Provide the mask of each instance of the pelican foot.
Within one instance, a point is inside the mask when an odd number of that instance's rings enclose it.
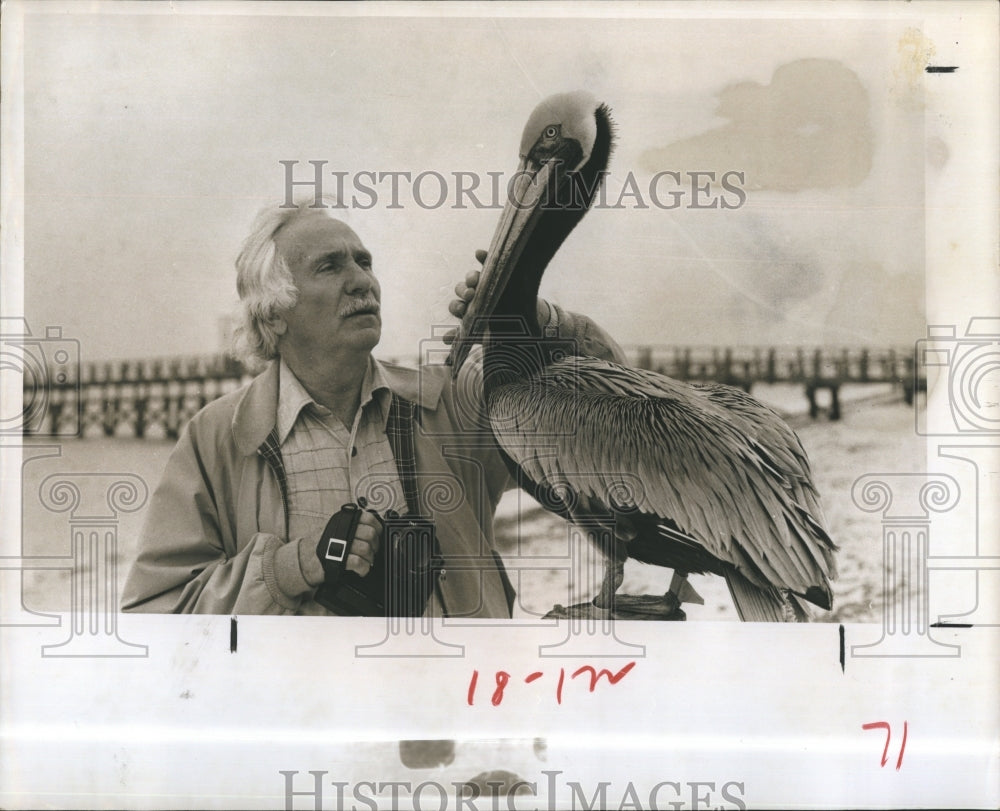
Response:
[[[610,560],[606,564],[604,577],[600,591],[593,601],[593,605],[600,609],[611,610],[615,605],[617,599],[616,592],[624,580],[624,558],[620,561]]]
[[[593,619],[685,621],[688,617],[681,608],[676,596],[670,593],[661,596],[653,594],[615,594],[612,598],[611,604],[606,606],[601,604],[601,594],[588,603],[582,603],[563,610],[563,614],[558,613],[550,614],[550,617],[568,616],[573,617],[585,617]]]
[[[613,611],[596,606],[596,600],[569,606],[556,605],[545,615],[544,619],[568,619],[601,621],[610,619],[628,621],[686,621],[686,614],[680,607],[670,612],[668,603],[662,597],[653,595],[634,596],[624,595],[615,598],[615,605]],[[621,597],[625,598],[626,604],[632,603],[627,609],[620,606]]]
[[[611,607],[614,612],[641,613],[659,616],[667,616],[676,612],[680,606],[680,602],[671,591],[663,595],[637,595],[615,594]]]

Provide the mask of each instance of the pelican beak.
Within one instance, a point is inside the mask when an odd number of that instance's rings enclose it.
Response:
[[[508,199],[492,239],[474,297],[468,306],[457,333],[447,363],[452,366],[452,377],[456,376],[475,343],[482,341],[490,318],[499,303],[545,208],[546,193],[560,163],[553,159],[536,167],[522,156],[517,172],[508,188]]]

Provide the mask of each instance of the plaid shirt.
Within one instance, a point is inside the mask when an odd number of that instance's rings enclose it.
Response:
[[[372,358],[362,384],[360,406],[350,430],[328,409],[314,401],[284,361],[280,361],[276,438],[280,450],[285,478],[289,538],[318,538],[330,517],[346,503],[353,502],[372,509],[383,515],[391,508],[402,515],[408,511],[386,428],[392,395],[379,363]]]

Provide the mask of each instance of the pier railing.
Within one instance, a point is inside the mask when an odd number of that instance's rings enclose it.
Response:
[[[24,389],[25,433],[52,436],[129,436],[139,438],[151,437],[176,439],[189,419],[209,402],[238,387],[251,377],[239,362],[225,355],[85,363],[76,368],[50,369],[44,385]]]
[[[176,439],[188,420],[209,402],[247,382],[252,377],[235,359],[221,355],[85,363],[78,366],[48,367],[46,375],[25,375],[23,421],[24,433],[48,436],[120,436]],[[718,382],[751,390],[756,383],[802,385],[813,418],[820,414],[816,393],[824,388],[830,392],[829,418],[840,417],[839,388],[846,384],[894,384],[907,404],[912,404],[914,393],[926,384],[914,365],[913,349],[840,349],[673,347],[628,347],[631,364],[686,381]]]

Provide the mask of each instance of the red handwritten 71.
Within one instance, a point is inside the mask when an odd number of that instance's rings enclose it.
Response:
[[[891,729],[889,723],[884,721],[862,724],[862,730],[880,729],[884,729],[886,733],[886,740],[881,759],[881,767],[885,766],[887,762],[887,756],[891,738]],[[906,745],[908,730],[908,723],[904,721],[902,742],[900,748],[898,758],[895,767],[897,771],[901,768]]]

